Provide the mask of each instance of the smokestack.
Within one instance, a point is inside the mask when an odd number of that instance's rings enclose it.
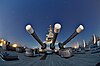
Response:
[[[35,31],[32,27],[31,25],[27,25],[26,27],[26,31],[33,37],[34,37],[37,42],[41,45],[41,49],[45,49],[46,48],[46,44],[41,41],[37,35]]]
[[[65,45],[70,41],[82,31],[84,30],[84,29],[83,25],[79,25],[79,26],[71,36],[66,40],[62,43],[60,43],[58,44],[60,49],[63,49],[64,48],[64,44]]]
[[[50,44],[50,49],[53,49],[51,50],[55,49],[55,46],[54,45],[56,41],[59,31],[60,33],[61,25],[58,23],[57,22],[54,26],[54,34],[52,42],[52,44]]]

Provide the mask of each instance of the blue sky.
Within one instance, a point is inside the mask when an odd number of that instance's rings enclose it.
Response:
[[[76,43],[77,41],[82,42],[83,39],[87,41],[90,39],[93,33],[98,35],[99,37],[100,35],[100,25],[99,27],[100,23],[100,1],[98,0],[0,0],[0,38],[3,38],[8,40],[13,43],[17,43],[23,45],[25,45],[29,47],[33,47],[38,45],[36,41],[26,32],[25,27],[27,24],[31,24],[34,28],[41,40],[43,41],[45,40],[45,36],[48,30],[49,25],[51,24],[53,27],[55,23],[59,22],[62,26],[62,28],[58,36],[57,40],[60,42],[62,42],[66,40],[75,30],[78,26],[79,24],[83,24],[85,28],[86,29],[71,41],[67,44],[69,46]]]

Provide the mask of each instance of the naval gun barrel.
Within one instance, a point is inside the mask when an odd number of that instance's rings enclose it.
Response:
[[[50,49],[53,49],[51,50],[55,49],[55,46],[54,45],[56,41],[59,31],[60,33],[61,25],[57,23],[54,25],[54,34],[52,42],[50,45]]]
[[[70,37],[62,43],[60,43],[58,44],[60,49],[63,49],[64,48],[64,44],[65,45],[70,41],[82,31],[84,30],[84,29],[83,25],[80,25]]]
[[[41,41],[37,35],[35,31],[32,27],[31,25],[27,25],[26,28],[26,29],[31,36],[34,37],[37,42],[41,45],[41,49],[45,49],[46,48],[46,44]]]

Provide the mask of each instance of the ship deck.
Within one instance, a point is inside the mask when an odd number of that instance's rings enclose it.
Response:
[[[55,54],[50,55],[49,54],[45,60],[40,60],[41,57],[40,56],[36,57],[26,57],[24,53],[17,53],[19,57],[19,60],[11,61],[2,61],[0,58],[0,66],[95,66],[96,64],[100,62],[100,53],[92,54],[88,53],[84,54],[75,54],[73,57],[65,59],[66,58],[61,58],[61,57]],[[17,52],[12,52],[15,53]]]

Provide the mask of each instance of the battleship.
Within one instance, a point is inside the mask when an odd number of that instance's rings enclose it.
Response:
[[[11,44],[9,41],[1,39],[0,42],[0,66],[23,66],[21,65],[28,66],[100,66],[100,39],[98,38],[94,35],[93,34],[92,41],[90,43],[86,43],[85,39],[84,41],[83,39],[83,43],[82,45],[84,46],[81,46],[77,41],[77,45],[73,47],[65,47],[66,44],[68,44],[68,42],[72,40],[76,36],[84,30],[84,26],[83,25],[79,25],[79,27],[77,27],[71,36],[63,42],[59,42],[56,40],[60,38],[57,38],[61,30],[61,24],[57,23],[54,25],[54,34],[53,32],[52,25],[49,26],[49,31],[47,35],[46,36],[46,40],[42,42],[40,38],[38,36],[36,32],[33,28],[32,25],[26,25],[26,27],[25,27],[27,32],[37,41],[40,46],[39,48],[33,48],[35,49],[31,48],[25,47],[18,44]],[[56,43],[58,46],[57,48],[55,45]]]
[[[26,28],[26,29],[31,36],[34,37],[41,46],[41,50],[46,54],[42,57],[44,57],[48,55],[48,51],[50,53],[55,53],[55,44],[59,31],[60,33],[61,25],[58,23],[57,22],[54,26],[54,35],[52,39],[52,43],[50,44],[50,48],[51,50],[46,49],[47,44],[42,42],[38,36],[37,35],[35,31],[32,27],[31,25],[27,25]],[[84,30],[84,29],[83,25],[79,25],[79,26],[69,38],[62,43],[60,42],[58,43],[59,49],[57,52],[57,53],[59,56],[67,58],[72,56],[73,55],[72,48],[64,48],[64,44],[65,45],[76,36],[82,31]],[[30,50],[29,53],[27,52],[26,51],[26,56],[27,54],[32,54],[32,52],[30,53]],[[51,37],[49,36],[50,38],[51,40],[52,34]],[[49,34],[50,36],[51,30]]]

